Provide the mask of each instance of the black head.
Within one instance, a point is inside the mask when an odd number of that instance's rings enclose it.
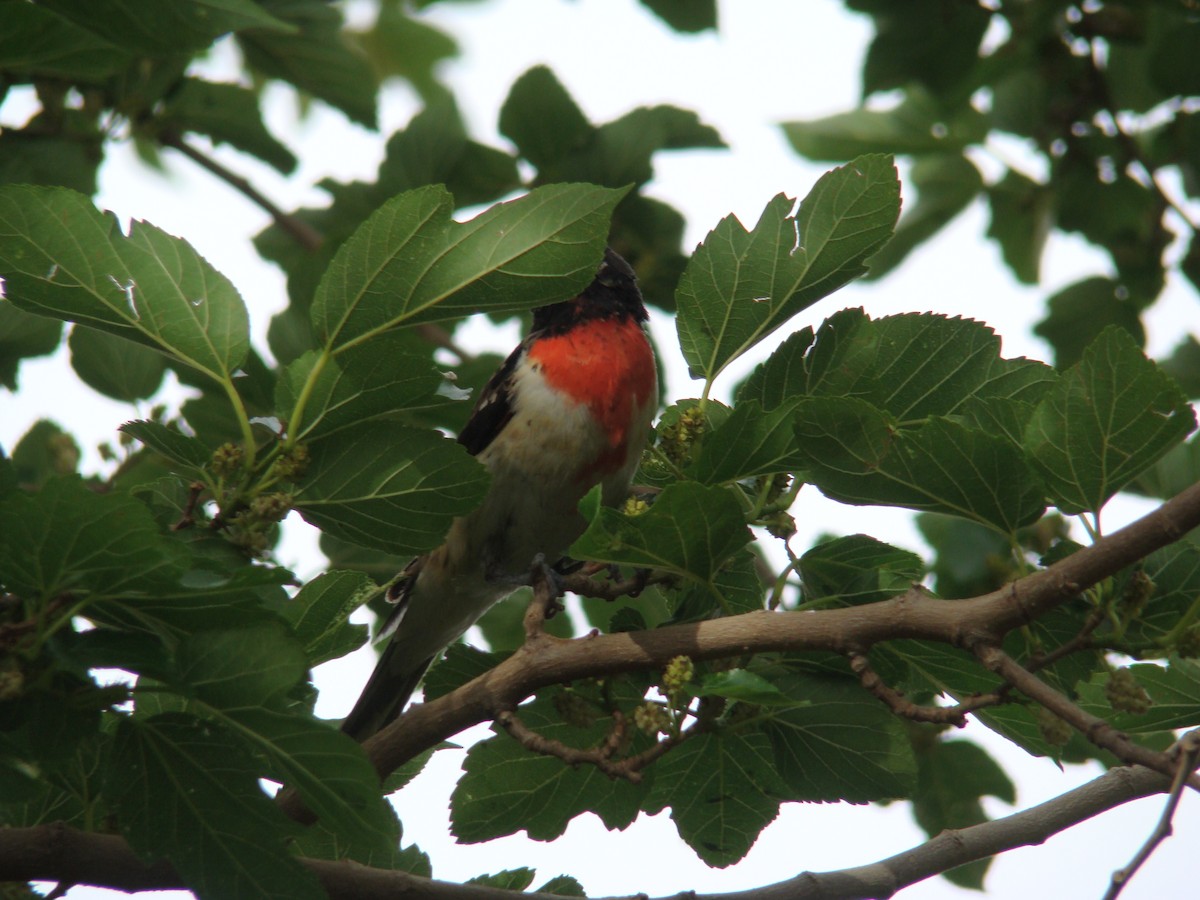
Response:
[[[634,270],[624,259],[610,248],[606,248],[603,259],[592,282],[577,296],[568,300],[538,308],[533,313],[533,331],[548,333],[561,333],[577,322],[590,319],[631,317],[639,323],[648,319]]]

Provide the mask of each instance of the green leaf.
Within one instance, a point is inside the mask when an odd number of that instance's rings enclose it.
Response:
[[[1044,509],[1043,487],[1018,448],[1005,439],[963,426],[952,420],[934,417],[915,428],[901,429],[893,418],[865,401],[846,398],[805,400],[798,408],[796,429],[800,445],[809,456],[805,477],[833,499],[856,505],[883,505],[953,514],[1010,532],[1037,519]]]
[[[475,311],[504,312],[519,311],[570,297],[590,281],[602,254],[612,209],[624,192],[591,186],[558,184],[540,188],[519,199],[497,205],[466,223],[452,222],[453,200],[444,188],[437,186],[408,191],[385,204],[342,245],[318,287],[312,310],[314,328],[328,348],[340,350],[398,326],[456,316]]]
[[[37,494],[13,493],[0,497],[0,566],[7,589],[22,595],[48,597],[67,592],[94,599],[130,590],[149,591],[169,587],[182,573],[185,557],[184,545],[161,536],[148,508],[128,495],[120,493],[99,494],[88,489],[78,477],[51,477]]]
[[[930,568],[935,577],[934,590],[941,597],[948,599],[974,597],[998,588],[1011,573],[1012,547],[1009,539],[990,528],[954,517],[928,513],[916,517],[917,527],[927,543],[934,548],[936,554]]]
[[[494,726],[494,736],[470,746],[463,767],[464,773],[451,797],[451,831],[458,841],[472,844],[525,829],[531,839],[547,841],[560,837],[573,817],[589,811],[600,817],[609,830],[626,828],[635,820],[647,787],[624,780],[613,780],[592,765],[570,767],[553,757],[533,753]],[[545,690],[531,703],[520,706],[519,715],[524,724],[547,738],[577,747],[599,746],[607,737],[613,719],[603,706],[592,703],[589,695],[556,687]],[[626,681],[617,679],[612,686],[632,705],[642,698]],[[638,735],[632,753],[647,747],[649,740]],[[571,710],[569,719],[558,708]]]
[[[587,896],[582,886],[574,877],[567,875],[560,875],[551,879],[536,889],[537,893],[549,893],[562,896],[583,898]]]
[[[705,675],[698,686],[688,689],[693,696],[714,696],[759,705],[789,705],[793,702],[773,684],[765,678],[745,669],[733,669]]]
[[[242,746],[211,725],[182,714],[167,714],[144,719],[124,717],[117,728],[105,793],[129,842],[147,861],[167,857],[185,881],[201,897],[255,897],[294,900],[321,900],[325,895],[318,882],[285,847],[284,838],[301,832],[258,787],[259,771]]]
[[[163,4],[155,0],[123,0],[119,3],[78,4],[68,0],[42,0],[43,4],[82,27],[129,51],[140,55],[161,56],[205,49],[221,34],[245,28],[258,28],[286,31],[292,29],[250,0],[192,0],[188,3]]]
[[[111,334],[76,324],[72,329],[68,343],[71,351],[71,364],[78,376],[92,388],[113,399],[128,402],[149,398],[158,390],[166,370],[166,359],[161,355],[146,347],[133,345]]]
[[[686,33],[694,33],[717,28],[717,13],[716,0],[640,0],[641,3],[676,31]]]
[[[1163,499],[1169,499],[1200,480],[1200,435],[1194,435],[1191,439],[1172,448],[1148,469],[1144,471],[1126,488],[1131,491]]]
[[[783,123],[781,127],[796,153],[815,161],[841,161],[872,153],[900,154],[944,153],[961,150],[969,145],[983,141],[987,134],[988,124],[985,117],[968,106],[948,117],[935,101],[918,88],[909,88],[901,105],[886,111],[860,109],[815,120]]]
[[[314,667],[326,661],[344,656],[366,642],[368,635],[366,626],[349,624],[349,616],[371,596],[378,592],[375,584],[365,575],[357,572],[327,571],[307,583],[296,595],[281,606],[280,611],[304,646],[309,665]]]
[[[17,372],[22,359],[42,356],[55,352],[61,340],[62,324],[57,321],[23,312],[11,303],[0,300],[0,384],[12,391],[17,390]]]
[[[763,475],[793,470],[802,465],[806,457],[795,445],[793,422],[794,402],[765,412],[756,400],[748,400],[737,404],[728,419],[705,437],[695,462],[687,471],[690,476],[704,484],[726,484]]]
[[[343,31],[341,11],[317,0],[269,0],[262,4],[264,10],[275,15],[290,26],[290,31],[258,29],[241,31],[237,36],[248,66],[269,77],[285,81],[341,110],[352,120],[370,128],[376,128],[376,82],[374,73],[364,54],[351,42]]]
[[[863,94],[902,88],[914,81],[921,83],[933,93],[950,98],[965,98],[977,84],[968,79],[978,62],[980,43],[992,17],[991,10],[971,4],[960,4],[952,0],[915,0],[900,8],[887,0],[853,0],[847,4],[851,9],[870,14],[874,20],[875,31],[863,67]]]
[[[680,343],[692,376],[710,382],[732,361],[796,314],[866,271],[863,263],[891,234],[899,209],[899,183],[890,157],[868,155],[822,176],[792,218],[793,201],[781,194],[768,203],[753,231],[747,232],[734,216],[727,217],[708,235],[691,259],[676,292]]]
[[[129,53],[43,6],[15,0],[5,0],[2,5],[5,27],[0,33],[0,69],[9,72],[23,72],[29,75],[97,83],[126,67],[130,61]]]
[[[988,325],[971,320],[915,312],[872,320],[859,309],[846,309],[829,316],[814,337],[809,328],[790,337],[750,376],[739,391],[739,401],[758,399],[767,410],[798,396],[864,399],[902,421],[963,414],[973,403],[1001,400],[1038,401],[1055,377],[1053,370],[1042,363],[1022,358],[1008,360],[1000,358],[1001,340]]]
[[[1117,729],[1130,734],[1145,735],[1167,730],[1190,728],[1200,723],[1200,664],[1193,660],[1172,658],[1168,667],[1151,664],[1136,664],[1128,667],[1137,682],[1150,696],[1152,703],[1148,711],[1138,714],[1123,711],[1114,712],[1105,694],[1105,685],[1111,673],[1105,672],[1094,675],[1090,681],[1078,685],[1081,706],[1086,710],[1107,720]]]
[[[55,422],[39,418],[19,440],[12,454],[12,470],[16,483],[29,488],[37,488],[54,476],[71,475],[77,473],[80,456],[80,450],[73,436],[65,432]]]
[[[855,803],[910,796],[915,785],[916,764],[904,723],[851,680],[809,677],[797,673],[771,679],[794,703],[789,707],[770,707],[765,710],[768,720],[763,728],[773,748],[774,768],[786,785],[787,799],[810,801],[841,801]]]
[[[199,471],[207,466],[212,458],[212,451],[200,440],[184,434],[176,428],[158,422],[147,420],[138,420],[124,423],[118,430],[129,435],[160,455],[186,468]]]
[[[439,62],[458,55],[459,49],[454,38],[425,21],[411,17],[405,8],[397,4],[385,4],[379,8],[373,25],[369,31],[352,34],[369,59],[380,78],[396,76],[406,79],[419,91],[426,102],[437,101],[443,90],[436,79]]]
[[[235,288],[187,244],[147,223],[134,221],[127,237],[121,234],[114,217],[100,214],[86,197],[65,189],[7,185],[0,188],[0,265],[4,266],[7,296],[16,306],[31,312],[82,323],[155,348],[220,381],[228,381],[249,350],[247,311]]]
[[[226,143],[267,163],[284,174],[290,174],[298,163],[294,154],[268,132],[259,109],[257,92],[232,84],[215,83],[187,77],[179,86],[171,91],[161,113],[155,117],[155,127],[207,135],[215,143]]]
[[[817,545],[801,556],[798,570],[803,584],[803,604],[808,605],[853,605],[876,602],[905,592],[921,579],[925,570],[924,562],[916,554],[889,545],[866,535],[859,534],[835,539]]]
[[[912,802],[914,819],[931,838],[945,831],[978,825],[989,820],[980,801],[983,796],[993,796],[1009,804],[1016,803],[1015,787],[1003,770],[987,752],[972,742],[959,740],[935,740],[919,744],[917,788]],[[959,885],[980,889],[991,859],[984,859],[946,872],[947,878]]]
[[[975,165],[964,156],[947,153],[917,157],[912,166],[911,181],[917,192],[917,200],[900,219],[892,239],[871,257],[868,279],[874,280],[882,277],[901,263],[910,253],[945,227],[975,199],[983,188],[983,179]]]
[[[20,129],[8,127],[0,136],[0,183],[16,183],[63,186],[91,196],[97,189],[97,170],[103,158],[102,135],[94,120],[81,110],[57,109],[51,114],[44,110],[33,117]]]
[[[681,575],[689,580],[713,585],[722,564],[752,539],[737,501],[729,490],[682,482],[665,487],[647,512],[631,516],[607,507],[598,509],[587,530],[570,548],[570,555],[575,558],[652,568]]]
[[[523,867],[518,869],[504,870],[493,874],[477,876],[468,880],[466,884],[474,884],[520,892],[526,890],[532,883],[536,873],[533,869]]]
[[[1196,417],[1177,385],[1143,354],[1125,331],[1111,325],[1089,346],[1078,363],[1063,374],[1057,385],[1042,399],[1026,431],[1026,448],[1058,506],[1064,513],[1098,512],[1110,497],[1167,452],[1193,429]]]
[[[1053,225],[1053,195],[1048,187],[1037,183],[1017,171],[1009,169],[999,181],[986,189],[991,215],[987,235],[999,244],[1004,261],[1018,281],[1025,284],[1038,284],[1040,263],[1045,244]]]
[[[1161,368],[1178,382],[1190,398],[1200,397],[1200,342],[1194,336],[1188,335],[1181,339],[1172,352],[1171,356],[1160,361]],[[1200,241],[1196,241],[1196,246],[1200,248]]]
[[[324,827],[337,835],[344,855],[369,864],[374,857],[389,857],[399,845],[400,833],[397,820],[381,794],[378,774],[353,739],[326,723],[298,715],[290,715],[270,709],[246,707],[228,712],[219,718],[267,761],[271,777],[298,790],[303,801],[318,817]]]
[[[524,158],[540,169],[549,166],[585,145],[592,139],[594,128],[549,68],[542,66],[535,66],[520,76],[512,86],[500,112],[499,129],[501,134],[513,141]]]
[[[288,422],[289,436],[294,440],[313,440],[327,436],[341,429],[377,418],[440,408],[460,393],[428,358],[405,352],[408,336],[402,333],[382,335],[332,358],[320,351],[311,351],[296,359],[284,369],[276,385],[275,402],[278,413]],[[294,418],[302,397],[304,401],[301,419]]]
[[[175,653],[178,669],[176,684],[180,691],[221,710],[258,707],[276,702],[305,679],[308,667],[302,647],[281,623],[268,621],[253,625],[243,625],[233,629],[200,631],[184,637]]]
[[[1128,289],[1112,279],[1097,276],[1074,283],[1054,294],[1047,302],[1047,316],[1035,326],[1034,332],[1048,341],[1054,349],[1056,366],[1061,369],[1074,365],[1081,359],[1086,348],[1109,326],[1115,326],[1125,330],[1139,347],[1145,346],[1145,332],[1137,305],[1131,301]]]
[[[347,428],[311,444],[308,474],[298,485],[294,506],[310,523],[340,538],[394,554],[421,553],[441,542],[453,518],[471,510],[482,499],[488,482],[488,472],[458,444],[438,434],[381,420]]]
[[[782,788],[768,738],[760,732],[720,732],[695,735],[674,748],[657,762],[653,786],[645,804],[646,812],[654,814],[669,806],[680,837],[710,866],[726,867],[742,859],[765,827],[777,816]]]

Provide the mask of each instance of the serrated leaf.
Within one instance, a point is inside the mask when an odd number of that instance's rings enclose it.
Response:
[[[451,384],[428,358],[405,352],[407,334],[385,334],[332,358],[319,351],[309,351],[284,368],[276,385],[275,404],[280,415],[287,418],[290,437],[295,440],[323,438],[341,429],[376,418],[438,408],[450,402]]]
[[[710,866],[726,867],[742,859],[765,827],[777,816],[783,786],[775,770],[775,762],[767,736],[758,732],[700,733],[672,749],[656,763],[654,784],[645,803],[646,811],[653,814],[669,806],[680,837]]]
[[[458,444],[435,433],[383,420],[344,429],[330,437],[311,443],[308,475],[297,484],[294,506],[306,520],[337,537],[394,554],[421,553],[441,542],[453,518],[471,510],[482,500],[489,479],[487,471]]]
[[[76,324],[72,329],[68,342],[71,353],[71,364],[77,375],[92,388],[113,399],[128,402],[149,398],[158,390],[166,370],[166,359],[149,348],[133,345],[111,334]]]
[[[284,174],[292,173],[297,163],[295,154],[268,132],[259,109],[259,99],[256,92],[234,84],[216,83],[186,77],[168,96],[161,112],[155,118],[156,126],[184,132],[193,132],[206,135],[215,143],[226,143],[267,163]]]
[[[866,535],[859,534],[835,539],[817,545],[801,556],[798,571],[802,579],[804,604],[833,605],[853,605],[879,601],[906,591],[924,575],[924,562],[916,554],[889,545]]]
[[[1065,513],[1098,512],[1113,495],[1178,443],[1195,427],[1195,415],[1177,385],[1140,351],[1124,330],[1110,326],[1090,345],[1079,362],[1063,374],[1056,386],[1043,397],[1026,431],[1026,449],[1060,509]]]
[[[893,418],[865,401],[848,398],[806,400],[798,407],[796,428],[800,445],[809,456],[805,471],[807,479],[833,499],[856,505],[888,505],[961,516],[1009,532],[1036,520],[1044,510],[1043,487],[1018,448],[1005,439],[972,429],[949,419],[934,417],[916,428],[902,429]]]
[[[207,466],[212,458],[212,451],[201,441],[165,424],[148,420],[137,420],[125,423],[117,430],[136,439],[146,446],[170,460],[188,468],[199,470]]]
[[[612,210],[624,192],[587,185],[556,184],[536,189],[524,197],[495,206],[465,224],[452,222],[453,198],[441,185],[408,191],[385,204],[342,245],[318,286],[312,309],[313,327],[329,349],[340,351],[395,327],[482,311],[512,313],[570,297],[589,282],[602,255]]]
[[[133,847],[147,860],[168,858],[187,884],[200,898],[251,897],[284,900],[319,900],[326,896],[315,877],[285,848],[284,839],[303,830],[285,817],[258,787],[259,773],[244,748],[222,731],[183,714],[167,714],[148,718],[123,718],[117,729],[105,792],[122,830]]]
[[[897,224],[893,238],[871,257],[867,280],[879,279],[898,266],[914,250],[948,225],[978,196],[984,185],[982,177],[975,165],[964,156],[947,153],[917,157],[911,171],[911,180],[917,192],[916,203],[908,208]]]
[[[236,288],[184,242],[147,223],[134,221],[127,237],[121,234],[114,217],[100,214],[87,198],[67,189],[9,185],[0,187],[0,265],[4,266],[7,298],[25,311],[81,323],[150,346],[220,381],[228,381],[249,350],[248,315]]]
[[[547,893],[570,897],[578,897],[582,898],[587,896],[583,887],[577,879],[568,875],[560,875],[551,879],[536,889],[537,893]]]
[[[723,563],[751,539],[738,503],[730,491],[682,481],[665,488],[647,512],[631,516],[607,507],[598,509],[587,530],[570,548],[570,556],[577,558],[652,568],[681,575],[689,580],[711,584]]]
[[[759,476],[791,471],[802,465],[806,457],[795,445],[793,418],[794,404],[786,404],[766,412],[756,400],[747,400],[736,405],[728,419],[705,438],[695,462],[688,470],[689,475],[704,484],[725,484]]]
[[[864,272],[864,261],[891,235],[899,210],[899,181],[889,156],[866,156],[823,175],[801,204],[795,217],[789,216],[794,201],[780,194],[767,205],[753,231],[746,231],[734,216],[727,217],[708,235],[689,262],[676,293],[680,343],[692,377],[712,380],[733,360],[796,314]]]
[[[962,414],[971,404],[998,400],[1036,403],[1056,374],[1045,364],[1024,358],[1006,359],[1000,358],[1001,340],[990,327],[977,321],[932,314],[909,313],[872,320],[859,309],[845,309],[827,318],[814,336],[808,328],[789,338],[749,377],[739,392],[739,400],[759,399],[768,410],[798,396],[845,397],[868,401],[901,421]]]
[[[464,773],[451,797],[451,830],[458,841],[472,843],[523,830],[534,840],[553,840],[561,835],[573,817],[589,811],[599,816],[608,829],[624,829],[635,820],[647,787],[624,780],[614,781],[593,766],[568,767],[555,757],[532,753],[506,734],[499,733],[472,746],[463,765]],[[555,698],[567,695],[561,687],[543,691],[533,703],[520,706],[519,714],[523,723],[545,737],[578,747],[599,746],[605,739],[613,721],[607,711],[598,705],[573,706],[572,721],[586,720],[586,724],[569,724],[556,708]],[[649,739],[635,738],[637,749],[644,749]],[[625,698],[634,704],[641,699],[630,696]]]
[[[0,497],[0,571],[7,589],[28,596],[49,597],[69,591],[94,600],[128,590],[153,591],[170,587],[183,572],[187,554],[182,545],[161,536],[148,508],[130,496],[120,493],[98,494],[88,489],[78,477],[53,477],[34,495],[16,492]]]
[[[771,742],[775,769],[787,786],[788,800],[864,802],[910,795],[915,785],[916,767],[911,745],[903,723],[857,684],[844,679],[814,678],[795,673],[771,679],[794,702],[791,707],[768,707],[765,731]]]
[[[505,870],[491,874],[477,876],[468,880],[467,883],[520,892],[526,890],[532,883],[535,876],[535,870],[525,867],[515,869]]]
[[[368,863],[375,857],[387,857],[396,850],[400,837],[398,823],[381,793],[378,775],[354,740],[324,722],[263,708],[246,707],[225,712],[219,719],[267,761],[271,777],[297,789],[304,802],[319,818],[323,827],[335,833],[346,856]]]
[[[314,667],[329,660],[343,656],[365,643],[368,637],[366,626],[349,624],[349,616],[371,596],[378,591],[373,581],[362,573],[331,570],[323,573],[307,583],[296,595],[281,606],[280,612],[288,621],[297,637],[303,642],[309,665]]]

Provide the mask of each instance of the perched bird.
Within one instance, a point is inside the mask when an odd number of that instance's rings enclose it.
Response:
[[[586,524],[576,506],[595,484],[602,485],[602,502],[613,506],[624,499],[646,442],[657,401],[656,371],[652,349],[642,327],[647,315],[632,267],[609,249],[593,280],[577,297],[535,309],[530,333],[486,384],[458,441],[491,471],[491,485],[480,507],[453,522],[444,544],[412,562],[388,593],[396,605],[380,634],[392,636],[358,701],[341,728],[357,740],[365,740],[397,717],[433,660],[494,604],[514,591],[539,556],[553,564],[582,532]]]

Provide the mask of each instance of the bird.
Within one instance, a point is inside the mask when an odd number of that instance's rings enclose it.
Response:
[[[645,328],[648,317],[633,268],[609,247],[590,284],[574,297],[534,309],[530,332],[486,383],[457,441],[490,471],[490,485],[479,507],[453,520],[443,544],[412,561],[389,587],[387,597],[395,604],[376,641],[388,641],[360,697],[341,725],[342,731],[361,742],[397,719],[433,661],[495,604],[526,582],[536,561],[556,562],[587,526],[577,506],[587,491],[600,484],[602,503],[612,507],[624,501],[648,439],[658,399],[656,362]]]

